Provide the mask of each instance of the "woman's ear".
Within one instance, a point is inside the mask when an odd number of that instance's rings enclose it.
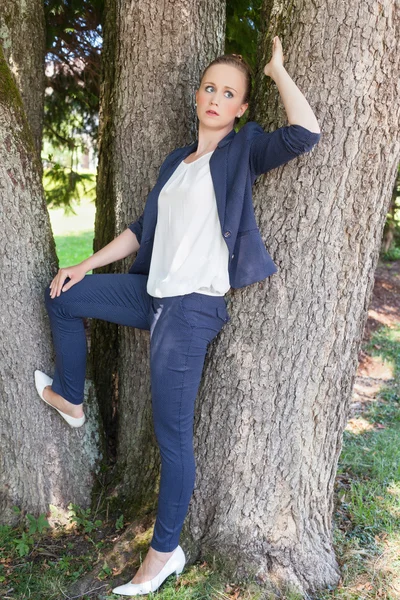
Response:
[[[242,104],[240,110],[239,108],[239,113],[237,115],[238,118],[242,117],[243,115],[246,111],[248,107],[248,103],[244,104]]]

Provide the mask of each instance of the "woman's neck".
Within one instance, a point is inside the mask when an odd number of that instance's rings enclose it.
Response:
[[[229,125],[222,129],[217,130],[208,128],[200,123],[198,131],[198,143],[197,148],[193,154],[197,156],[215,150],[218,144],[233,128],[233,127]]]

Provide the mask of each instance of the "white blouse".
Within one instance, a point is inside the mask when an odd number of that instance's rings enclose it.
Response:
[[[214,296],[223,296],[230,288],[228,268],[229,252],[227,245],[222,235],[213,184],[209,166],[212,151],[188,164],[182,161],[160,191],[158,202],[158,214],[147,286],[147,292],[154,297],[168,297],[196,292]]]

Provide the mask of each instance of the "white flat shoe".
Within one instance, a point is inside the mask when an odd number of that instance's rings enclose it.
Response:
[[[127,584],[119,586],[113,589],[113,593],[128,596],[141,595],[156,591],[168,576],[175,572],[177,577],[182,571],[185,564],[185,555],[180,545],[178,545],[174,552],[157,575],[151,580],[138,584],[133,584],[129,582]]]
[[[48,376],[44,373],[39,370],[35,370],[34,377],[35,375],[35,385],[38,393],[41,399],[47,404],[59,412],[59,413],[71,427],[81,427],[85,422],[85,414],[82,417],[76,418],[68,415],[46,401],[43,395],[43,391],[46,386],[52,386],[53,379]]]

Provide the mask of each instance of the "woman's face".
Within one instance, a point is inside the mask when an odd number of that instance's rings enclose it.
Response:
[[[246,88],[246,81],[244,73],[234,66],[223,64],[217,64],[209,67],[205,73],[198,90],[196,91],[197,113],[200,122],[207,127],[218,129],[225,127],[230,124],[233,126],[235,117],[242,116],[249,104],[242,102]],[[209,109],[218,114],[208,114]]]

